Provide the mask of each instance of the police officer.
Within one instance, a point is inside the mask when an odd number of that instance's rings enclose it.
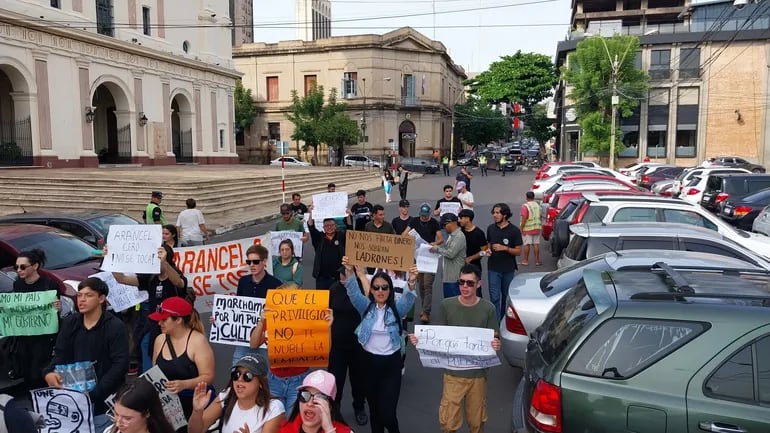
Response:
[[[499,161],[499,163],[501,167],[502,172],[502,176],[505,176],[506,169],[507,159],[506,155],[502,155]]]
[[[449,176],[449,158],[445,155],[442,159],[442,163],[443,173],[445,176]]]
[[[160,205],[163,196],[162,192],[158,191],[153,191],[151,194],[151,200],[148,204],[142,216],[142,218],[145,224],[159,224],[166,225],[167,223],[164,215],[159,205]]]
[[[481,176],[487,176],[487,157],[483,154],[479,156],[478,161],[481,172]]]

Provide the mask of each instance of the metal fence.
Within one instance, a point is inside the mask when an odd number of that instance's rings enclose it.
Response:
[[[176,157],[177,163],[193,163],[193,151],[192,132],[192,128],[184,131],[179,131],[177,141],[178,144],[174,150]]]
[[[25,119],[21,120],[0,121],[0,166],[17,166],[32,165],[33,161],[33,151],[31,121],[30,116]]]
[[[131,128],[130,124],[129,124],[117,130],[117,159],[116,163],[130,163],[132,158],[131,145]]]

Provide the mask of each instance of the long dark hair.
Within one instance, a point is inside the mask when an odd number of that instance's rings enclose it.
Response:
[[[162,407],[158,392],[153,385],[144,379],[138,378],[131,383],[126,385],[119,391],[118,396],[115,401],[125,407],[147,416],[147,425],[149,433],[174,433],[175,431],[166,417]],[[115,433],[118,431],[116,425],[112,428],[111,432]]]
[[[384,279],[389,286],[388,297],[385,302],[387,307],[392,311],[399,329],[400,334],[402,331],[402,327],[401,318],[395,304],[395,293],[393,283],[391,277],[386,272],[380,271],[373,275],[370,281],[370,288],[369,295],[370,303],[362,315],[362,318],[366,316],[370,310],[374,307],[376,303],[371,289],[371,285],[375,279],[380,278]]]
[[[294,245],[291,239],[284,239],[279,243],[279,247],[278,249],[280,255],[280,250],[283,245],[285,244],[289,246],[291,250],[291,257],[296,257],[294,246]]]
[[[330,413],[332,421],[340,423],[346,426],[349,426],[345,420],[341,412],[340,406],[338,402],[334,401],[334,396],[327,396],[330,397]],[[291,412],[287,418],[287,422],[291,422],[295,420],[299,414],[299,403],[300,405],[299,393],[302,391],[297,391],[298,395],[292,407],[290,408]]]
[[[167,224],[162,226],[162,228],[168,230],[171,234],[174,241],[174,245],[175,247],[179,246],[179,242],[178,231],[175,225],[171,224]]]
[[[255,403],[263,410],[263,416],[267,414],[270,402],[274,398],[270,393],[267,376],[261,375],[255,375],[253,380],[257,380],[260,386],[257,394]],[[225,398],[224,417],[224,421],[227,422],[237,402],[237,397],[235,394],[232,377],[228,383],[228,393]]]
[[[36,248],[29,250],[21,251],[18,255],[19,258],[27,258],[31,265],[39,264],[38,269],[42,268],[45,264],[46,260],[46,255],[44,251],[38,248]]]

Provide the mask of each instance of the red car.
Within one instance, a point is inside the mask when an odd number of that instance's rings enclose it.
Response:
[[[590,190],[619,189],[631,191],[646,191],[635,185],[613,177],[598,175],[575,175],[573,176],[564,176],[546,191],[543,194],[543,203],[549,203],[552,194],[562,190],[562,186],[566,184],[589,184],[594,186],[592,187],[575,188],[583,191]],[[601,185],[608,185],[604,187]],[[620,187],[615,188],[614,186]]]

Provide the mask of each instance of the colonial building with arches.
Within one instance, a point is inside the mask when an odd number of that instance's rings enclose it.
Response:
[[[240,74],[234,70],[231,55],[231,35],[227,0],[19,0],[0,4],[0,166],[93,167],[103,164],[129,164],[162,165],[181,163],[237,163],[234,135],[233,91]]]
[[[238,154],[242,161],[261,162],[271,158],[289,142],[289,153],[294,154],[304,144],[291,141],[294,126],[287,118],[291,103],[292,89],[304,96],[314,85],[323,85],[326,95],[331,88],[337,89],[338,100],[348,104],[348,113],[360,126],[364,125],[361,143],[345,150],[346,154],[357,153],[379,158],[393,155],[431,157],[435,151],[448,154],[451,146],[452,112],[455,104],[464,102],[465,93],[462,82],[467,77],[463,68],[453,62],[444,45],[425,36],[412,28],[404,27],[382,35],[362,35],[334,37],[312,41],[289,41],[248,44],[235,48],[232,53],[236,69],[242,73],[244,86],[251,89],[259,114],[252,127],[237,137]],[[320,163],[334,162],[334,154],[329,159],[322,148]]]

